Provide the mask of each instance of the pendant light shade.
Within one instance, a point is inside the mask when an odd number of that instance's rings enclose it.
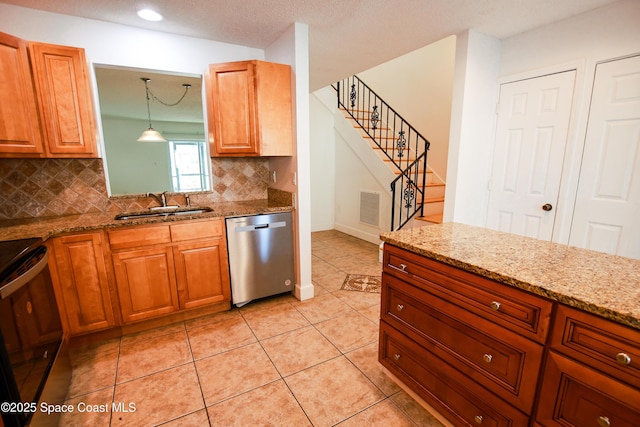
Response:
[[[139,142],[167,142],[167,141],[159,132],[154,129],[150,127],[149,129],[145,130],[137,140]]]

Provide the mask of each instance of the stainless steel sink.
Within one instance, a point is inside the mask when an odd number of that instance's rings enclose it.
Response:
[[[134,212],[122,213],[118,214],[113,218],[116,220],[122,220],[146,218],[175,216],[190,215],[195,215],[213,211],[213,209],[206,207],[197,207],[192,208],[183,208],[167,210],[166,211],[157,209]]]

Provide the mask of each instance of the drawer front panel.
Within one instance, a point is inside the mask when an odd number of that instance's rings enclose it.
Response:
[[[445,299],[450,300],[480,316],[541,343],[545,342],[549,327],[553,303],[546,299],[508,285],[502,284],[494,281],[418,255],[393,246],[386,244],[382,269],[386,272],[439,295]]]
[[[543,384],[537,418],[538,423],[547,426],[574,426],[578,427],[587,426],[636,427],[640,425],[640,390],[630,387],[611,378],[551,351],[549,356]]]
[[[487,392],[483,388],[471,381],[462,373],[417,344],[384,322],[381,322],[379,359],[381,363],[419,395],[456,425],[465,426],[480,425],[487,426],[528,426],[528,417],[507,403]]]
[[[192,222],[183,222],[172,224],[170,226],[172,241],[176,242],[204,238],[213,238],[222,236],[224,232],[224,224],[222,220],[208,220],[210,221]]]
[[[108,231],[109,241],[111,249],[115,250],[166,243],[171,243],[171,237],[170,230],[168,225],[156,225],[154,226],[138,226],[130,228],[117,229]]]
[[[495,325],[450,303],[409,284],[384,274],[385,289],[382,302],[382,318],[417,341],[432,352],[493,392],[525,412],[530,413],[532,409],[541,362],[543,347],[519,335]]]
[[[554,327],[551,344],[552,348],[572,358],[594,367],[620,380],[640,389],[640,331],[635,330],[581,311],[560,305],[558,309],[557,320]]]

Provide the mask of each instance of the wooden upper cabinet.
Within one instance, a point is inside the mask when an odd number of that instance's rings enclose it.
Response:
[[[29,43],[29,50],[33,69],[35,85],[41,111],[44,134],[46,143],[47,157],[96,157],[97,153],[93,107],[86,59],[83,49],[39,43]]]
[[[7,34],[0,33],[0,91],[0,157],[40,156],[44,152],[34,88],[31,76],[27,46],[27,42]]]
[[[83,49],[38,43],[31,43],[0,32],[0,72],[2,76],[0,83],[0,157],[97,157],[97,149],[94,114],[87,63]]]
[[[291,68],[287,65],[254,60],[210,65],[206,80],[210,150],[212,156],[292,156],[292,112],[291,89]]]

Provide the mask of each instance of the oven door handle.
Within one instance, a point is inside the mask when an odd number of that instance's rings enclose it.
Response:
[[[44,256],[39,261],[20,276],[0,288],[0,299],[5,299],[24,286],[38,275],[47,267],[48,261],[48,251],[45,246]]]

